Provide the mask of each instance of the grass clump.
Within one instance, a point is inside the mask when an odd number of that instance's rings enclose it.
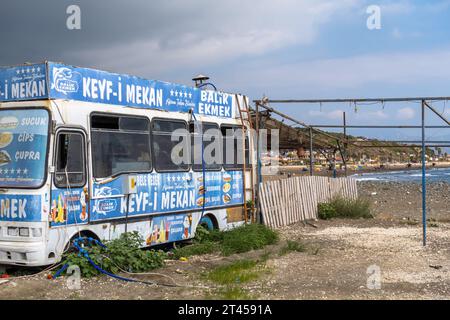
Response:
[[[117,239],[105,243],[106,248],[96,245],[91,245],[92,243],[85,241],[84,249],[86,249],[91,260],[99,267],[108,272],[115,274],[122,271],[131,272],[144,272],[164,266],[164,259],[168,256],[163,251],[147,250],[140,249],[144,241],[137,231],[130,233],[124,233]],[[82,276],[87,277],[95,276],[101,273],[90,264],[88,260],[77,252],[72,251],[67,253],[63,258],[64,263],[71,265],[77,265],[80,269]]]
[[[222,232],[217,230],[209,231],[200,226],[197,229],[193,244],[174,250],[173,255],[174,259],[179,259],[181,257],[188,257],[194,255],[198,255],[218,252],[225,256],[237,253],[241,253],[264,248],[265,246],[273,244],[278,241],[278,234],[274,231],[263,225],[259,224],[249,224],[227,231]]]
[[[356,219],[361,218],[368,219],[373,218],[371,213],[370,202],[367,200],[362,198],[352,199],[347,199],[340,197],[336,197],[328,203],[319,203],[318,208],[318,215],[320,219],[326,220],[334,218],[343,218]]]
[[[336,208],[330,203],[319,203],[318,206],[318,214],[319,218],[323,220],[327,220],[337,216]]]
[[[253,260],[240,260],[224,266],[217,267],[211,271],[206,275],[207,279],[218,284],[225,285],[249,282],[258,278],[258,273],[255,269],[257,262]]]
[[[215,291],[221,299],[232,300],[253,299],[256,297],[251,297],[248,293],[246,289],[242,287],[245,284],[256,280],[264,273],[269,272],[266,268],[265,261],[257,260],[239,260],[223,266],[219,266],[208,272],[203,274],[206,279],[221,286]]]
[[[231,254],[247,252],[253,250],[261,249],[265,246],[275,244],[278,240],[278,235],[276,232],[261,224],[249,224],[223,233],[223,238],[220,244],[222,254],[226,256]]]
[[[305,252],[306,250],[306,249],[305,245],[297,241],[294,241],[288,240],[285,246],[280,249],[279,255],[282,256],[287,254],[291,252]]]

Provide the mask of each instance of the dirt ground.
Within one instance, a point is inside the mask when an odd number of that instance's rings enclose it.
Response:
[[[10,278],[8,283],[0,284],[0,299],[166,299],[208,299],[223,298],[223,286],[205,280],[204,273],[215,268],[242,259],[261,260],[262,268],[258,279],[247,283],[234,285],[243,297],[259,299],[450,299],[450,223],[443,218],[448,206],[444,205],[434,208],[442,219],[429,224],[428,247],[422,247],[422,227],[416,221],[420,207],[400,201],[389,200],[392,195],[386,188],[395,188],[395,186],[374,187],[369,185],[360,187],[361,192],[372,199],[377,217],[371,220],[337,220],[312,222],[314,226],[299,224],[280,229],[281,243],[261,250],[224,258],[217,255],[208,255],[189,258],[188,262],[168,261],[166,267],[155,271],[155,275],[140,276],[146,280],[178,286],[151,285],[128,283],[104,277],[82,280],[80,290],[72,290],[67,287],[68,279],[63,277],[56,280],[47,280],[45,274],[24,278]],[[291,252],[280,256],[287,239],[302,242],[305,248],[305,252]],[[376,279],[371,270],[380,270],[380,289],[368,286],[368,280]]]

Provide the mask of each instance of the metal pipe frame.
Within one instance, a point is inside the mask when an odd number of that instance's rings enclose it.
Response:
[[[418,141],[408,140],[377,140],[373,142],[382,143],[398,143],[403,144],[412,143],[410,144],[422,143],[422,140]],[[425,142],[429,144],[434,144],[447,143],[449,142],[445,140],[443,141],[433,141],[429,140],[429,141],[426,140]],[[349,141],[357,143],[358,142],[369,142],[367,141],[349,140]]]
[[[450,100],[450,97],[409,97],[405,98],[366,98],[328,99],[294,99],[280,100],[272,99],[254,100],[254,102],[258,101],[260,103],[299,103],[303,104],[310,103],[312,104],[317,103],[354,103],[375,102],[379,103],[394,102],[410,102],[433,101],[446,101]]]
[[[311,127],[316,128],[342,128],[353,129],[357,128],[368,129],[377,129],[381,128],[396,129],[420,129],[423,127],[421,126],[405,126],[383,125],[332,125],[310,125]],[[450,128],[450,126],[425,126],[426,129],[446,129]]]
[[[372,145],[358,145],[358,147],[365,148],[381,148],[379,147],[388,148],[419,148],[423,147],[419,144],[414,144],[416,145],[384,145],[380,146]],[[426,144],[426,147],[431,148],[445,147],[446,148],[450,147],[450,144]]]
[[[254,100],[258,111],[258,105],[284,118],[300,125],[305,128],[309,129],[310,145],[310,174],[313,175],[313,133],[316,132],[332,139],[336,141],[343,160],[344,160],[340,142],[344,142],[344,151],[348,143],[356,147],[363,148],[396,147],[394,148],[421,148],[422,174],[422,217],[423,239],[423,246],[427,245],[427,226],[426,181],[426,147],[450,147],[449,141],[426,141],[426,129],[439,129],[450,128],[450,121],[446,118],[430,105],[426,101],[449,101],[450,97],[418,97],[412,98],[408,98],[371,98],[341,99],[320,99],[278,100],[265,98],[261,100]],[[268,106],[269,103],[297,103],[301,104],[344,103],[348,103],[356,105],[359,103],[385,103],[389,102],[420,102],[421,106],[421,126],[371,125],[347,125],[344,112],[343,125],[308,125],[276,110]],[[378,128],[407,129],[421,129],[421,141],[386,141],[386,143],[402,143],[403,145],[375,145],[372,143],[369,145],[363,145],[368,142],[357,143],[353,140],[348,140],[346,130],[351,128],[378,129]],[[447,124],[447,126],[427,126],[425,119],[427,109],[431,111]],[[317,128],[343,128],[344,132],[344,141],[338,137],[333,136]],[[323,150],[318,150],[323,154]],[[379,143],[384,141],[376,141]],[[405,145],[411,143],[413,145]]]

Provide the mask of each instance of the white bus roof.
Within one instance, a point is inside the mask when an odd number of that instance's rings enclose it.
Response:
[[[42,63],[0,68],[0,102],[23,101],[53,99],[73,100],[138,108],[151,109],[180,112],[189,112],[193,110],[195,114],[228,118],[236,118],[238,115],[236,107],[235,95],[218,91],[204,90],[183,85],[154,80],[149,80],[134,76],[112,73],[93,69],[76,67],[53,62]],[[239,103],[243,104],[245,97],[238,96]]]

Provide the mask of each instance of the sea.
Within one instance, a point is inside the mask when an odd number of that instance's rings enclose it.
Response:
[[[379,172],[375,172],[360,174],[356,174],[352,176],[359,181],[400,182],[415,182],[420,183],[422,180],[422,170],[398,170],[400,171]],[[445,182],[450,183],[450,168],[437,168],[433,169],[427,169],[426,174],[426,178],[427,182]]]

